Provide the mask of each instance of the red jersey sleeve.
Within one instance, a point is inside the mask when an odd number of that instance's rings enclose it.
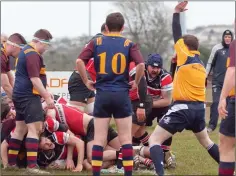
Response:
[[[1,73],[6,73],[10,71],[9,61],[7,56],[2,52],[1,53]]]
[[[53,137],[58,144],[63,145],[67,144],[67,143],[69,139],[69,134],[68,134],[64,132],[60,132],[58,131],[53,133]]]
[[[47,117],[47,120],[45,122],[45,128],[51,133],[52,133],[58,130],[59,126],[59,122],[54,119],[50,117]]]
[[[161,83],[161,91],[168,91],[173,89],[173,87],[172,78],[170,74],[168,74],[162,78]]]
[[[32,53],[34,54],[27,55],[26,58],[26,62],[28,74],[30,78],[35,77],[40,77],[41,62],[41,58],[40,57],[37,53]]]
[[[142,55],[137,44],[133,44],[130,49],[130,56],[132,60],[133,61],[134,61],[136,65],[144,62],[144,60]]]
[[[90,78],[91,76],[92,81],[94,81],[95,83],[96,79],[96,73],[94,65],[94,60],[92,57],[87,64],[86,66],[86,70],[88,71]]]
[[[94,47],[94,41],[92,40],[87,44],[86,44],[85,48],[84,48],[78,57],[80,59],[82,59],[87,65],[87,63],[89,60],[90,59],[93,57]]]

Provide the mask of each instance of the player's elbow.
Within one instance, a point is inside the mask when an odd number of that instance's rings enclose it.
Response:
[[[144,63],[140,63],[136,66],[136,70],[144,71],[145,69],[145,64]]]
[[[76,65],[80,65],[85,63],[84,62],[82,59],[78,58],[76,61]]]

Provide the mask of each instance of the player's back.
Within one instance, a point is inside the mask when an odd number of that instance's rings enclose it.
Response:
[[[104,36],[102,37],[98,37],[98,38],[94,40],[94,64],[97,75],[96,76],[96,88],[97,90],[108,91],[124,91],[129,89],[129,83],[128,85],[129,77],[129,64],[131,61],[130,53],[130,49],[133,45],[133,43],[129,40],[121,36]]]
[[[55,104],[56,110],[56,118],[59,122],[67,125],[72,132],[78,135],[85,135],[85,132],[83,126],[84,117],[84,113],[73,107],[62,104],[57,103]]]

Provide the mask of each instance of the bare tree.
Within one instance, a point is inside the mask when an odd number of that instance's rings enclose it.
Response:
[[[129,0],[131,1],[125,1],[116,2],[115,5],[119,8],[125,19],[125,25],[127,29],[124,32],[135,42],[139,43],[141,47],[141,50],[144,56],[147,56],[148,53],[156,52],[166,57],[169,50],[170,45],[169,44],[172,38],[171,33],[171,19],[168,15],[168,11],[169,9],[165,6],[163,2],[151,1],[135,1]]]

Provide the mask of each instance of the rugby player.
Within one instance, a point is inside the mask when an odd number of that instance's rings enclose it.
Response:
[[[212,158],[219,163],[219,152],[218,147],[209,137],[206,129],[205,122],[205,85],[206,71],[203,63],[199,58],[200,52],[199,54],[198,47],[199,47],[198,40],[195,36],[189,35],[182,36],[182,33],[180,23],[180,13],[186,10],[185,8],[189,1],[179,2],[175,8],[175,12],[173,15],[173,21],[172,25],[173,35],[175,43],[175,50],[177,54],[177,66],[175,74],[175,78],[173,84],[173,104],[168,111],[162,118],[159,122],[159,125],[156,127],[149,140],[150,152],[151,157],[154,163],[157,175],[164,175],[163,160],[163,152],[161,145],[165,140],[169,138],[177,132],[181,132],[185,129],[192,130],[195,135],[202,146],[207,149]]]
[[[44,117],[41,101],[42,96],[47,104],[48,108],[54,108],[54,101],[51,96],[51,95],[46,89],[46,72],[44,63],[42,55],[49,47],[52,36],[48,30],[44,29],[39,29],[34,35],[32,42],[24,47],[20,53],[18,57],[15,76],[16,76],[15,82],[13,90],[13,101],[16,112],[16,128],[9,141],[9,148],[8,155],[9,163],[7,167],[10,169],[14,169],[17,168],[16,163],[17,156],[23,139],[26,133],[27,135],[25,142],[27,154],[27,172],[34,174],[49,174],[49,172],[42,171],[38,169],[37,164],[37,155],[39,139],[39,134],[41,133]]]
[[[92,156],[93,176],[99,176],[103,158],[103,148],[105,143],[110,120],[112,116],[114,117],[118,130],[119,137],[122,147],[123,164],[126,176],[132,175],[133,159],[131,130],[132,122],[131,116],[132,112],[132,109],[129,97],[129,62],[134,61],[136,65],[137,63],[135,80],[132,86],[133,88],[137,87],[144,72],[144,65],[142,56],[136,44],[120,35],[124,28],[124,19],[121,13],[112,13],[107,16],[105,26],[107,33],[105,36],[99,37],[92,41],[84,48],[76,62],[77,64],[77,68],[83,81],[89,89],[94,90],[94,82],[88,79],[86,73],[85,64],[90,58],[94,57],[94,64],[96,72],[96,96],[93,114],[95,118],[94,124],[95,128],[94,146],[93,147]]]
[[[84,152],[84,143],[79,137],[70,135],[62,131],[58,131],[51,133],[47,133],[47,135],[45,136],[41,136],[39,142],[39,152],[37,160],[37,163],[41,166],[45,167],[49,165],[51,163],[56,160],[67,160],[67,163],[66,168],[70,169],[74,172],[78,172],[82,171],[83,167],[82,162],[83,164]],[[20,167],[26,167],[26,159],[27,159],[26,155],[26,151],[25,138],[24,139],[24,143],[21,145],[20,154],[17,158],[17,166]],[[9,142],[10,134],[3,142],[1,146],[1,154],[4,167],[7,167],[8,160],[7,156],[7,152],[9,144]],[[76,161],[77,165],[75,168],[73,159]],[[75,146],[75,151],[74,149]]]
[[[50,122],[51,126],[49,131],[53,131],[50,129],[55,129],[60,124],[64,124],[68,127],[69,131],[66,131],[72,134],[82,136],[84,140],[86,143],[86,153],[88,162],[91,163],[92,159],[92,148],[94,140],[94,118],[91,116],[79,110],[74,107],[71,107],[64,104],[60,104],[56,103],[55,105],[55,109],[50,109],[46,110],[46,106],[44,104],[43,106],[46,111],[46,119],[51,119],[49,118],[55,119],[60,123],[59,124],[55,123]],[[107,135],[107,142],[106,140],[107,145],[108,145],[115,150],[119,151],[120,145],[119,138],[118,140],[117,134],[113,128],[109,127]],[[104,161],[106,161],[110,156],[109,157],[110,152],[104,152]]]
[[[6,41],[6,42],[1,44],[1,85],[4,90],[9,98],[12,99],[12,94],[14,83],[14,76],[13,74],[10,70],[10,60],[9,60],[11,56],[16,58],[23,47],[27,42],[26,41],[22,35],[18,33],[13,33]]]
[[[93,90],[89,90],[83,82],[77,70],[75,70],[72,74],[69,79],[68,85],[68,89],[70,96],[70,100],[68,103],[68,105],[76,107],[80,110],[89,114],[91,114],[93,111],[95,97],[95,93]],[[95,81],[96,77],[96,75],[94,67],[94,63],[93,59],[89,59],[91,60],[86,64],[86,70],[91,80]],[[92,40],[95,39],[100,36],[104,36],[102,35],[105,34],[105,22],[101,27],[101,33],[96,34],[92,39]]]
[[[229,46],[233,39],[233,33],[229,30],[225,30],[223,33],[221,43],[214,46],[211,53],[209,58],[208,61],[206,69],[207,73],[207,77],[209,77],[209,73],[213,70],[212,77],[212,97],[213,103],[211,104],[210,111],[210,119],[208,128],[208,132],[210,132],[214,131],[218,123],[218,117],[219,115],[217,109],[221,92],[223,85],[225,75],[226,71],[226,67],[227,59],[229,55]]]
[[[236,40],[233,40],[233,41],[230,46],[230,63],[228,68],[226,72],[225,78],[221,94],[218,109],[219,114],[222,119],[220,127],[220,140],[219,147],[220,155],[219,174],[220,176],[227,175],[233,176],[234,175],[235,167],[235,61],[236,57],[235,53],[236,49]],[[226,98],[230,98],[226,104]],[[226,105],[227,103],[227,111],[226,109]]]
[[[148,56],[148,59],[146,63],[146,68],[145,75],[147,84],[147,88],[148,94],[152,97],[150,98],[154,100],[151,106],[152,110],[150,111],[152,112],[147,115],[147,119],[143,122],[142,121],[141,126],[139,126],[134,124],[135,122],[133,121],[133,127],[136,126],[140,128],[136,131],[136,137],[139,137],[137,138],[133,138],[133,140],[140,140],[136,142],[142,142],[144,146],[148,146],[148,141],[149,137],[148,132],[145,132],[145,126],[152,126],[152,122],[155,118],[156,119],[158,123],[159,121],[163,115],[167,112],[170,104],[171,104],[172,100],[172,91],[173,87],[172,82],[172,78],[170,74],[165,70],[162,68],[163,64],[163,60],[161,56],[159,54],[153,53]],[[164,159],[165,167],[168,168],[175,168],[176,166],[175,160],[170,151],[170,147],[172,142],[172,137],[171,137],[163,143],[161,147],[164,151]]]

